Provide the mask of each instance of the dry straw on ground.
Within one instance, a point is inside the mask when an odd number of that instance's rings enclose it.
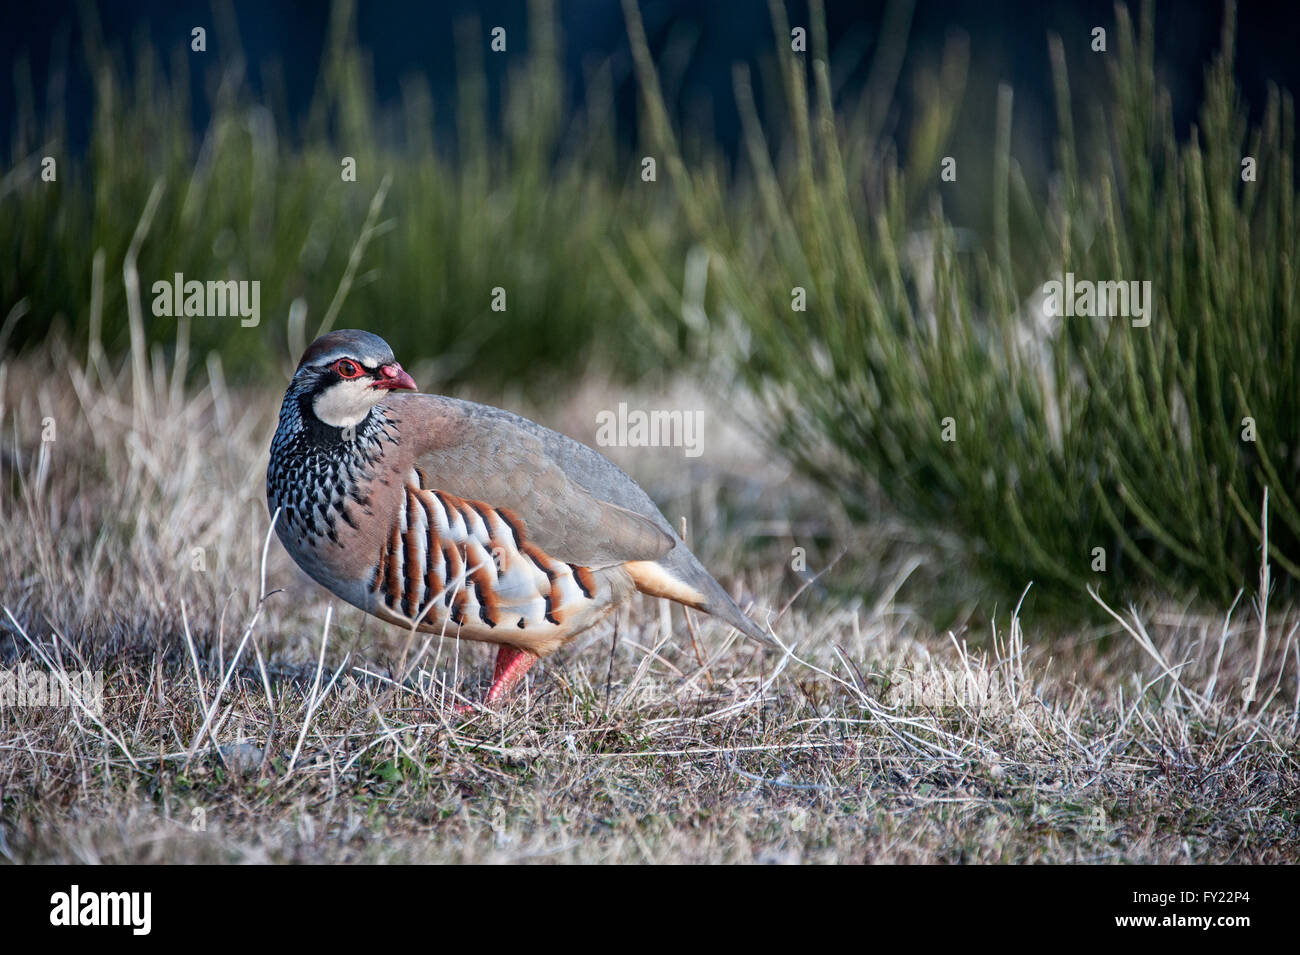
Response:
[[[443,716],[448,698],[480,699],[491,662],[487,649],[404,636],[326,598],[268,538],[262,471],[279,395],[268,388],[230,394],[215,362],[201,388],[181,381],[159,354],[117,370],[95,355],[85,363],[55,345],[41,358],[0,366],[4,447],[0,470],[0,652],[7,670],[104,671],[103,708],[0,707],[0,855],[11,861],[1143,861],[1295,862],[1300,824],[1296,741],[1300,664],[1296,612],[1271,607],[1266,622],[1246,596],[1227,614],[1115,610],[1115,627],[1069,640],[1035,640],[1018,614],[1002,614],[988,633],[935,634],[894,597],[917,561],[902,564],[875,604],[838,607],[803,591],[773,625],[788,654],[759,651],[697,616],[702,667],[681,616],[644,600],[619,619],[542,664],[518,701],[459,721]],[[728,577],[740,554],[735,529],[730,538],[701,537],[698,547],[737,593],[778,594],[785,568]],[[681,457],[638,456],[638,477],[662,492]],[[748,468],[743,447],[705,458]],[[1243,689],[1258,671],[1259,694],[1244,703]],[[763,494],[799,494],[783,479]],[[723,471],[700,486],[725,486]]]

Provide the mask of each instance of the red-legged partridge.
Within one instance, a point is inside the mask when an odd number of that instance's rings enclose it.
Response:
[[[666,598],[711,614],[763,644],[772,642],[738,607],[695,558],[642,489],[621,469],[585,445],[519,416],[492,407],[416,391],[416,385],[381,338],[365,331],[342,330],[323,335],[305,351],[284,398],[267,471],[267,496],[280,540],[298,564],[317,582],[351,604],[397,626],[500,645],[488,703],[505,697],[532,664],[595,624],[635,591]]]

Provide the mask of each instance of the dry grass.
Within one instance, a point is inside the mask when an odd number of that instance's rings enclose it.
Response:
[[[92,360],[90,369],[55,345],[42,358],[0,367],[0,604],[0,661],[6,669],[104,670],[103,709],[0,707],[0,856],[18,862],[355,861],[1145,861],[1296,862],[1300,820],[1296,743],[1300,664],[1296,611],[1270,607],[1266,626],[1247,599],[1217,618],[1152,608],[1072,639],[1035,640],[1014,614],[984,632],[934,634],[895,595],[917,562],[880,566],[880,598],[837,607],[810,588],[773,625],[789,654],[760,652],[696,618],[707,667],[701,669],[680,615],[644,600],[621,615],[616,642],[605,628],[538,666],[524,694],[503,711],[449,722],[441,705],[449,696],[482,697],[490,651],[453,642],[410,645],[393,629],[326,600],[273,542],[261,559],[268,524],[261,484],[279,391],[226,392],[216,366],[202,388],[176,380],[156,356],[147,381]],[[720,571],[743,566],[741,541],[756,528],[728,522],[726,501],[759,494],[778,523],[817,501],[735,432],[726,434],[687,470],[678,451],[622,453],[630,469],[677,512],[691,511],[706,561]],[[775,609],[792,595],[783,553],[797,530],[774,531],[767,566],[729,583]],[[547,418],[581,435],[593,401],[612,403],[600,385]],[[1243,707],[1242,686],[1259,668],[1259,700]]]

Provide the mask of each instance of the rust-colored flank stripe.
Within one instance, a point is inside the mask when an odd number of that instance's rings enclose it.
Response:
[[[462,605],[464,600],[463,590],[466,583],[463,578],[463,563],[458,547],[453,543],[444,547],[443,552],[447,570],[444,599],[445,604],[450,608],[449,615],[450,622],[460,625],[463,621]]]
[[[474,552],[469,555],[473,569],[471,578],[475,591],[475,595],[480,607],[480,618],[491,627],[495,627],[499,619],[499,603],[492,585],[492,576],[488,565],[492,563],[492,558],[481,546],[477,546]]]
[[[414,521],[409,518],[417,504],[414,492],[408,486],[407,491],[408,499],[407,503],[408,525],[404,540],[405,550],[404,568],[406,579],[402,597],[403,614],[408,618],[413,618],[415,613],[415,604],[419,597],[421,570],[418,566],[418,542],[414,527]]]
[[[559,572],[553,569],[551,565],[551,558],[540,548],[530,543],[525,542],[520,546],[520,551],[532,560],[535,565],[545,574],[550,584],[549,593],[545,595],[545,620],[559,626],[560,620],[556,618],[561,612],[561,597],[558,586]]]
[[[466,529],[468,540],[477,540],[477,531],[474,517],[477,515],[484,525],[484,530],[490,535],[490,523],[484,519],[483,512],[479,510],[476,502],[472,502],[462,499],[460,513]]]
[[[474,586],[476,599],[479,605],[479,614],[481,621],[494,629],[497,624],[497,617],[496,600],[489,586],[485,586],[475,575]]]
[[[452,606],[453,598],[453,590],[461,576],[462,566],[458,549],[454,545],[449,543],[442,548],[443,555],[447,570],[444,585],[444,602],[448,607]]]
[[[403,545],[399,525],[395,522],[392,528],[388,547],[389,555],[386,578],[386,602],[390,609],[395,609],[401,597],[401,584],[396,565],[396,557]]]
[[[520,550],[525,539],[522,522],[518,515],[513,511],[507,508],[497,508],[495,512],[501,520],[510,530],[514,539],[514,549]]]
[[[457,589],[453,601],[453,618],[458,624],[463,623],[466,618],[466,612],[468,608],[469,596],[467,589],[469,582],[468,580],[463,580]]]
[[[444,492],[436,490],[434,492],[438,497],[443,507],[446,517],[449,530],[455,527],[455,519],[458,514],[458,510],[456,505],[459,500]]]
[[[491,517],[492,509],[487,505],[480,501],[466,500],[465,502],[481,519],[488,534],[491,535],[492,524]]]
[[[441,545],[436,532],[431,503],[423,493],[415,495],[424,510],[426,517],[426,541],[425,596],[426,602],[434,600],[444,585],[437,573],[437,567],[442,562]]]
[[[569,564],[575,581],[585,597],[592,600],[596,588],[594,576],[588,568],[573,564]]]
[[[550,567],[551,559],[540,547],[524,541],[519,550],[531,559],[536,566],[547,576],[548,580],[554,581],[558,573]]]

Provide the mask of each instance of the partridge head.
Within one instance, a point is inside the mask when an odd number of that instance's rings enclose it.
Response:
[[[579,442],[504,410],[447,397],[415,393],[416,385],[381,338],[365,331],[341,330],[324,335],[306,349],[284,398],[267,471],[267,496],[279,539],[304,571],[336,596],[396,626],[499,645],[489,703],[505,697],[537,658],[547,656],[599,621],[636,591],[669,599],[715,616],[758,642],[772,643],[700,564],[641,488],[612,462]]]

